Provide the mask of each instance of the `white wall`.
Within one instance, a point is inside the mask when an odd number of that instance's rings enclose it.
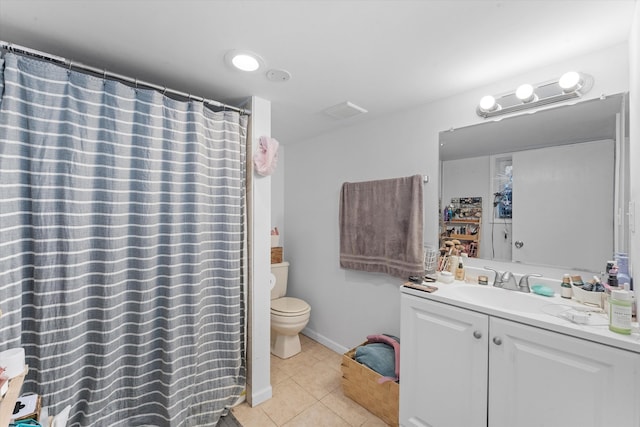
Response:
[[[277,227],[280,234],[280,245],[284,245],[284,242],[286,233],[285,228],[284,213],[285,199],[284,201],[285,181],[285,156],[286,148],[280,144],[278,152],[278,161],[277,166],[271,177],[271,227]]]
[[[640,262],[640,218],[640,113],[640,69],[640,3],[636,3],[634,18],[629,44],[630,76],[630,164],[632,165],[630,179],[630,200],[635,206],[635,214],[634,223],[629,225],[636,231],[631,233],[630,244],[630,262],[635,278],[634,284],[636,295],[636,301],[640,301],[640,285],[639,280]]]
[[[254,173],[249,178],[248,197],[250,201],[250,232],[248,249],[250,253],[248,317],[247,321],[249,342],[247,357],[247,400],[251,406],[257,405],[273,397],[270,381],[270,287],[269,279],[270,269],[270,253],[271,195],[271,177],[262,177]],[[271,128],[271,102],[258,97],[251,97],[251,111],[250,138],[251,150],[248,161],[252,162],[253,152],[258,145],[259,136],[270,136]]]
[[[431,180],[425,187],[426,220],[425,225],[425,244],[436,244],[438,225],[438,134],[441,130],[469,125],[484,121],[475,114],[476,105],[482,94],[506,92],[525,81],[538,82],[548,80],[572,69],[588,73],[595,77],[594,87],[585,98],[595,98],[600,95],[624,92],[629,89],[628,45],[622,44],[593,54],[569,60],[482,88],[382,118],[378,118],[303,142],[287,146],[285,201],[286,244],[285,251],[290,262],[289,294],[306,300],[312,307],[310,322],[305,333],[337,351],[343,351],[362,342],[368,334],[385,332],[399,335],[399,290],[402,280],[383,275],[346,270],[339,267],[338,208],[340,187],[344,181],[360,181],[423,174],[429,175]]]
[[[449,204],[452,198],[463,197],[482,197],[482,213],[480,234],[479,257],[489,259],[493,257],[502,260],[511,259],[511,252],[507,253],[502,247],[498,248],[497,255],[492,252],[491,233],[494,213],[491,183],[491,177],[490,156],[482,156],[473,158],[459,159],[442,162],[441,167],[440,181],[448,184],[442,188],[441,208]],[[496,247],[502,243],[498,238]],[[498,228],[503,229],[503,225],[499,223]]]

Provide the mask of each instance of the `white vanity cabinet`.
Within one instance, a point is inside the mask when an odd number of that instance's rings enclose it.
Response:
[[[640,354],[499,318],[402,293],[401,342],[400,424],[404,426],[457,427],[542,427],[640,427]]]
[[[400,424],[406,427],[477,427],[487,427],[487,412],[488,342],[489,320],[487,315],[403,294],[401,304]]]

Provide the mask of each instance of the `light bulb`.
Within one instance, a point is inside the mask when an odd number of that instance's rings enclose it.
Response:
[[[581,75],[577,72],[571,71],[562,75],[558,82],[559,86],[561,87],[564,92],[571,92],[579,89],[581,82]]]
[[[482,97],[479,104],[480,109],[484,112],[489,112],[495,110],[497,107],[496,99],[492,96],[491,95],[487,95],[487,96]]]
[[[258,60],[254,57],[250,55],[246,54],[238,54],[233,57],[231,61],[234,66],[239,69],[243,71],[254,71],[258,69],[260,65]]]
[[[535,99],[535,95],[533,86],[529,84],[523,84],[518,87],[515,93],[516,97],[525,103],[533,101]]]

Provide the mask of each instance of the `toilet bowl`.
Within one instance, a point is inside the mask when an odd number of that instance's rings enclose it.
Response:
[[[285,296],[288,277],[288,262],[284,262],[271,265],[272,274],[271,281],[271,353],[283,359],[289,358],[299,353],[301,349],[299,334],[309,321],[311,308],[306,302],[300,299]]]

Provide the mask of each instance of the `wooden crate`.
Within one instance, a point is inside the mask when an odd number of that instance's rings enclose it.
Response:
[[[341,366],[342,374],[342,385],[344,394],[383,420],[389,425],[394,427],[398,427],[399,423],[399,384],[390,380],[379,385],[378,380],[381,375],[355,360],[355,355],[356,347],[343,354]],[[366,342],[361,345],[366,345]]]
[[[280,263],[284,262],[283,261],[283,247],[271,247],[271,264]]]

